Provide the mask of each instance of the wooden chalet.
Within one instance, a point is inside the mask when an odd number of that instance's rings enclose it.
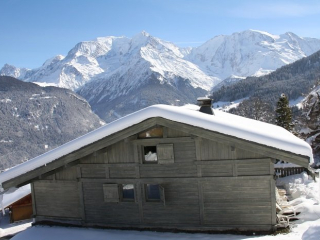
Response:
[[[0,174],[0,180],[3,190],[32,183],[33,212],[36,222],[51,221],[70,223],[85,226],[98,226],[115,228],[180,230],[193,231],[218,231],[229,230],[252,231],[271,231],[275,229],[276,221],[276,204],[274,172],[274,163],[277,158],[308,168],[312,153],[309,145],[280,127],[220,112],[210,113],[207,109],[200,111],[171,106],[155,105],[122,118],[47,153]]]

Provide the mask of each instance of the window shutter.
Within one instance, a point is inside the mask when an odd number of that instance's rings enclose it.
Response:
[[[158,145],[157,146],[157,151],[158,163],[161,164],[167,164],[174,163],[174,153],[173,144],[160,144]]]
[[[103,184],[104,202],[119,202],[119,189],[118,184]]]
[[[165,195],[164,188],[160,185],[159,185],[160,199],[162,203],[163,201],[164,207],[165,205]]]

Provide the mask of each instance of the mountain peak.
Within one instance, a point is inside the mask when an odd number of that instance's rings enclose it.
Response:
[[[133,36],[132,40],[135,41],[139,40],[140,41],[144,41],[153,36],[150,35],[150,34],[145,31],[142,31],[140,32],[134,36]]]
[[[148,33],[144,31],[141,32],[132,37],[131,41],[133,46],[135,46],[136,48],[136,46],[140,47],[146,45],[150,40],[154,40],[157,39],[153,37]]]
[[[44,66],[42,67],[48,66],[64,59],[65,57],[62,55],[58,55],[45,61],[42,66]]]
[[[0,72],[0,76],[9,76],[14,77],[19,79],[23,79],[24,78],[26,73],[29,69],[25,68],[19,68],[12,65],[6,63],[1,69]]]
[[[139,34],[146,37],[149,37],[151,35],[149,33],[143,30],[143,32],[142,30]]]

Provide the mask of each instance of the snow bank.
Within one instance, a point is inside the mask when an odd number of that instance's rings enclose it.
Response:
[[[284,186],[288,194],[292,196],[293,200],[288,203],[295,207],[296,212],[300,212],[299,217],[299,222],[301,223],[307,221],[316,220],[320,218],[320,193],[319,189],[320,179],[317,178],[317,182],[311,179],[307,174],[308,173],[303,172],[303,173],[290,176],[284,178],[280,178],[276,181],[278,186]]]
[[[215,110],[215,115],[209,115],[193,110],[181,107],[162,105],[154,105],[128,115],[63,145],[31,160],[23,163],[0,174],[0,184],[20,175],[47,164],[61,157],[112,134],[139,123],[147,119],[155,117],[160,117],[177,122],[188,124],[208,130],[262,144],[282,150],[310,157],[311,164],[313,161],[313,155],[310,145],[295,136],[283,128],[270,124]]]
[[[58,227],[36,226],[28,229],[12,238],[12,240],[68,240],[72,239],[83,240],[130,240],[134,239],[145,240],[204,240],[242,240],[246,239],[263,240],[296,240],[300,239],[307,240],[319,240],[320,232],[320,219],[312,222],[306,222],[302,224],[295,226],[289,234],[284,234],[261,236],[247,236],[241,235],[219,234],[199,234],[177,233],[167,233],[143,231],[111,230],[77,228]]]
[[[302,197],[307,199],[311,199],[317,202],[319,202],[319,182],[315,182],[313,179],[308,176],[306,172],[302,172],[302,173],[281,178],[277,179],[277,185],[280,186],[284,186],[287,192],[287,193],[291,195],[293,199],[301,198]],[[318,177],[316,181],[319,181]]]
[[[253,239],[261,239],[259,238],[238,235],[222,234],[198,234],[176,233],[151,232],[147,231],[135,231],[113,230],[91,229],[76,228],[58,227],[35,226],[15,236],[12,240],[57,240],[55,239],[64,240],[76,239],[79,240],[130,240],[134,239],[145,240],[186,240],[190,239],[197,240],[230,240]]]

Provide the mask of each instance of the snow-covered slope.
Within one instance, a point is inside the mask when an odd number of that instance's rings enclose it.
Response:
[[[183,59],[183,55],[178,48],[174,44],[155,38],[144,32],[142,32],[132,38],[122,52],[113,50],[100,59],[97,60],[110,68],[95,77],[96,78],[76,91],[86,98],[93,107],[94,111],[101,117],[107,121],[111,121],[119,117],[156,103],[163,103],[171,105],[181,105],[186,103],[195,102],[196,98],[207,93],[218,81],[218,80],[205,74],[195,65]]]
[[[59,55],[46,61],[41,67],[32,70],[15,68],[14,66],[6,65],[1,69],[0,75],[4,75],[16,77],[24,81],[48,83],[57,86],[75,90],[82,86],[90,80],[112,78],[112,85],[125,75],[128,77],[120,85],[121,89],[117,88],[118,91],[122,92],[124,86],[129,86],[136,87],[141,84],[146,74],[156,73],[158,79],[161,83],[166,81],[170,84],[174,84],[174,78],[179,77],[189,80],[191,85],[195,88],[199,87],[206,90],[210,90],[212,86],[219,82],[215,78],[208,76],[204,73],[194,64],[183,59],[183,55],[180,51],[178,47],[173,44],[151,36],[145,32],[141,32],[131,39],[124,37],[108,37],[98,38],[94,41],[80,42],[74,48],[70,50],[66,57]],[[187,52],[184,49],[183,53]]]
[[[292,33],[287,33],[280,35],[273,35],[266,32],[251,30],[239,32],[228,36],[224,35],[216,36],[197,48],[179,48],[173,44],[152,36],[145,32],[141,32],[132,38],[122,37],[104,37],[93,40],[78,43],[74,48],[70,50],[66,57],[59,55],[48,60],[39,68],[33,69],[17,68],[7,64],[1,69],[0,75],[12,76],[25,81],[36,82],[43,82],[70,89],[75,90],[82,86],[91,80],[111,77],[116,81],[129,71],[130,80],[123,84],[134,86],[141,83],[141,77],[148,72],[156,73],[159,81],[165,81],[172,85],[176,76],[190,81],[191,86],[208,90],[222,80],[232,76],[237,77],[258,76],[266,74],[286,64],[291,63],[301,58],[309,55],[320,49],[320,39],[308,38],[302,38]]]
[[[253,76],[260,76],[271,72],[282,66],[293,62],[297,60],[310,55],[320,49],[320,39],[308,38],[302,38],[290,32],[280,35],[273,35],[267,32],[252,30],[248,30],[239,33],[235,33],[229,36],[225,35],[216,36],[197,48],[194,48],[185,58],[197,65],[205,72],[209,75],[224,79],[233,75],[241,77]]]
[[[7,64],[6,63],[0,71],[0,76],[9,76],[20,79],[25,79],[25,76],[28,71],[30,71],[29,69],[25,68],[18,68],[14,66]]]

